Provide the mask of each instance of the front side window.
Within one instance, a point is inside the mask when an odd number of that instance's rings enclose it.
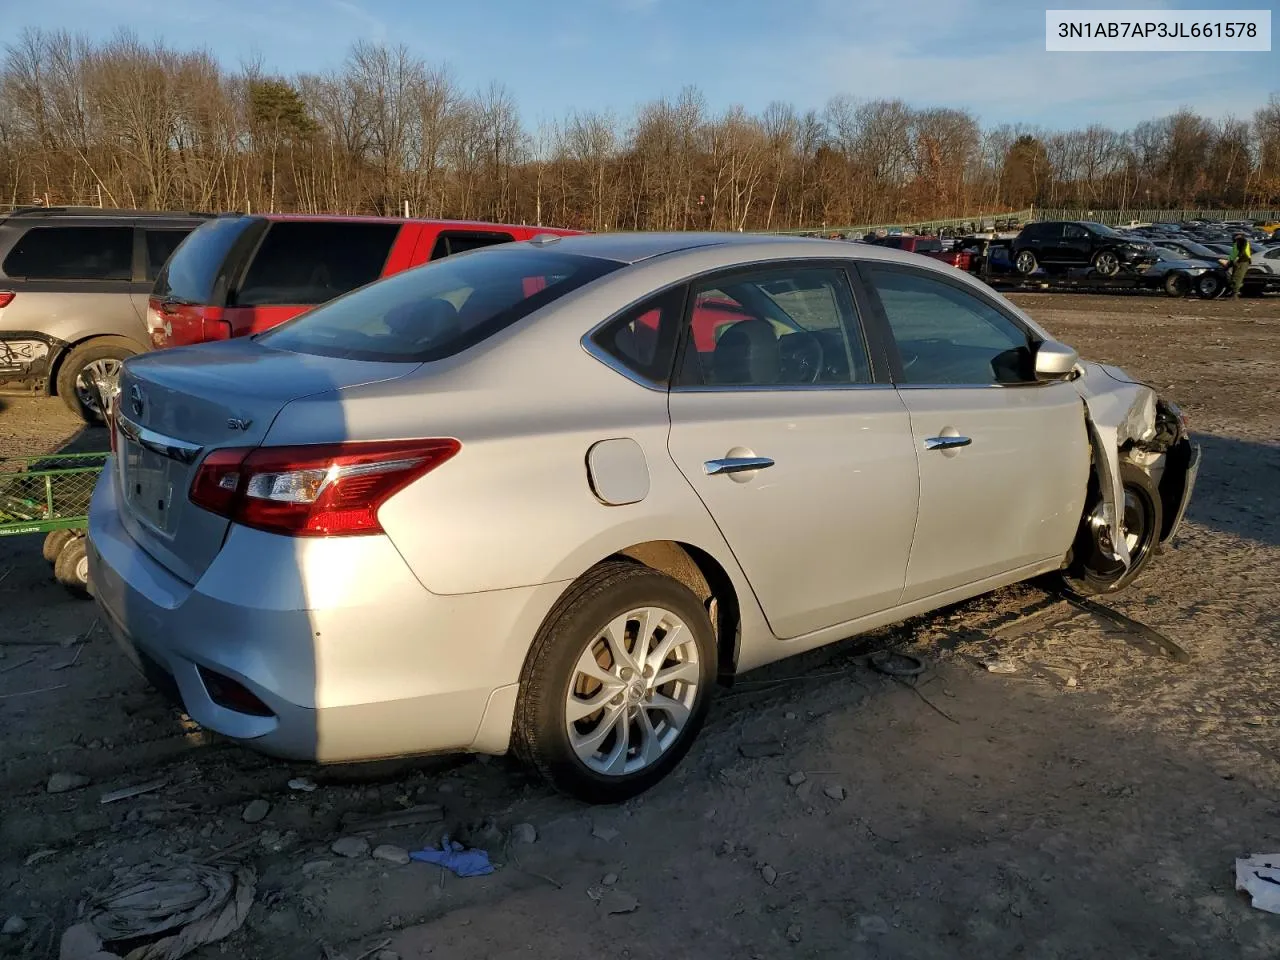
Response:
[[[1035,382],[1033,354],[1027,333],[999,310],[977,296],[954,285],[921,272],[870,266],[866,269],[871,285],[880,301],[901,358],[904,383],[914,385],[984,385]]]
[[[694,287],[678,383],[683,386],[791,386],[869,383],[871,376],[867,353],[843,269],[795,267],[744,274]]]
[[[1076,224],[1068,224],[1065,228],[1065,237],[1069,240],[1082,240],[1087,239],[1090,235],[1088,230]]]
[[[500,247],[459,258],[447,258],[395,275],[323,305],[258,336],[259,341],[271,347],[295,352],[373,361],[425,362],[451,356],[476,344],[536,310],[621,266],[616,262],[530,249]]]
[[[307,305],[319,304],[374,281],[380,276],[400,227],[395,223],[284,221],[272,224],[255,255],[236,297],[235,304],[240,306]]]
[[[54,280],[114,280],[129,281],[132,277],[133,227],[84,226],[80,227],[43,226],[30,228],[17,242],[4,261],[3,272],[11,278]]]

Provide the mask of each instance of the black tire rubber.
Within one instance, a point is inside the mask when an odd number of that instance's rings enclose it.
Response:
[[[1195,292],[1201,299],[1213,299],[1220,295],[1226,286],[1224,281],[1214,273],[1208,273],[1200,275],[1195,284]]]
[[[1119,257],[1113,250],[1103,250],[1095,254],[1091,265],[1095,272],[1100,276],[1109,278],[1115,276],[1120,272],[1121,264]],[[1114,261],[1114,266],[1105,269],[1100,263],[1104,257],[1110,257],[1110,261]]]
[[[1124,488],[1137,494],[1146,515],[1146,526],[1134,557],[1127,570],[1119,567],[1109,575],[1089,566],[1096,554],[1088,519],[1101,499],[1101,492],[1096,474],[1091,477],[1084,511],[1071,552],[1071,559],[1066,569],[1059,573],[1063,583],[1069,590],[1084,596],[1120,592],[1138,577],[1156,552],[1163,523],[1162,503],[1159,492],[1149,475],[1134,464],[1121,460],[1121,477]]]
[[[71,350],[60,364],[56,380],[56,391],[70,410],[91,426],[104,424],[104,418],[81,402],[75,388],[75,382],[87,365],[95,360],[104,359],[124,360],[141,352],[138,345],[124,337],[104,336],[85,341]]]
[[[1029,250],[1022,250],[1017,253],[1014,258],[1014,268],[1017,273],[1023,276],[1029,276],[1035,273],[1039,265],[1038,261],[1034,253]]]
[[[1177,298],[1185,297],[1190,292],[1190,281],[1187,275],[1176,272],[1171,272],[1166,277],[1163,284],[1163,289],[1166,295]]]
[[[76,533],[72,530],[65,529],[50,532],[43,541],[42,551],[44,559],[50,563],[55,563],[63,547]]]
[[[74,536],[64,544],[55,562],[54,575],[59,583],[78,599],[90,599],[91,590],[87,574],[82,577],[80,573],[87,556],[87,544],[84,536]]]
[[[611,561],[595,566],[570,587],[551,610],[535,638],[524,665],[513,727],[513,749],[559,790],[585,802],[595,804],[619,803],[645,791],[669,774],[688,751],[705,719],[716,674],[716,646],[713,629],[705,608],[685,586],[662,573],[634,562]],[[570,744],[563,714],[565,699],[578,657],[595,630],[626,610],[644,605],[661,605],[682,617],[697,642],[701,672],[696,700],[679,739],[649,768],[624,776],[610,777],[592,771],[581,762]]]

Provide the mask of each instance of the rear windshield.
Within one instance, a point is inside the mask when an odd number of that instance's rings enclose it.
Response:
[[[258,336],[259,341],[277,349],[357,360],[423,362],[445,358],[476,344],[554,300],[622,266],[615,262],[520,247],[497,247],[448,258],[391,277],[330,302]]]
[[[227,217],[208,221],[197,228],[179,245],[157,276],[152,295],[161,298],[170,298],[187,303],[207,305],[222,305],[225,289],[219,290],[219,278],[226,284],[227,260],[237,241],[246,236],[251,226],[265,226],[262,221],[246,217]]]
[[[237,306],[310,305],[323,303],[375,280],[380,276],[401,226],[398,222],[285,221],[272,223],[253,260],[235,297]]]
[[[921,238],[916,241],[914,249],[916,253],[934,253],[943,251],[943,246],[940,239],[932,238]]]

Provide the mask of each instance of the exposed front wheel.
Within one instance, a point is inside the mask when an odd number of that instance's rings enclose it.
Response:
[[[1174,272],[1167,275],[1164,281],[1163,286],[1164,292],[1171,297],[1184,297],[1189,292],[1190,286],[1188,277],[1184,274]]]
[[[1205,273],[1199,277],[1196,282],[1195,289],[1198,296],[1205,299],[1212,299],[1218,296],[1226,286],[1223,281],[1216,273]]]
[[[633,562],[608,562],[585,574],[555,606],[537,635],[524,668],[514,727],[515,749],[561,790],[589,803],[618,803],[646,790],[667,775],[687,752],[705,717],[715,673],[715,641],[709,617],[699,600],[685,587],[668,576]]]
[[[1103,277],[1113,277],[1119,272],[1121,264],[1118,256],[1114,251],[1104,250],[1097,253],[1092,264],[1096,273]]]
[[[81,344],[72,349],[60,365],[56,385],[57,391],[69,408],[88,424],[97,425],[105,422],[106,397],[115,391],[123,361],[138,353],[138,347],[124,337],[101,337]]]
[[[1161,500],[1157,489],[1149,476],[1136,465],[1121,461],[1121,473],[1124,495],[1121,517],[1121,530],[1130,558],[1127,569],[1115,555],[1110,526],[1106,521],[1100,489],[1096,480],[1091,479],[1085,512],[1072,547],[1069,564],[1061,575],[1067,587],[1082,595],[1109,593],[1124,589],[1139,575],[1152,556],[1163,525]]]
[[[1015,256],[1014,266],[1018,273],[1024,276],[1029,276],[1037,271],[1038,265],[1037,258],[1031,250],[1022,250]]]

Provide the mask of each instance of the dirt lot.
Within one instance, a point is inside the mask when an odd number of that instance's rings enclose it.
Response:
[[[83,604],[54,586],[35,537],[0,542],[0,915],[24,917],[26,932],[0,938],[0,956],[51,956],[81,897],[119,867],[151,857],[227,855],[258,870],[258,896],[245,926],[222,945],[198,953],[256,958],[399,957],[797,957],[1274,958],[1280,955],[1280,918],[1254,910],[1232,890],[1233,858],[1280,849],[1280,365],[1280,301],[1178,302],[1157,298],[1024,295],[1018,300],[1052,331],[1091,358],[1120,363],[1184,405],[1206,453],[1199,487],[1181,543],[1111,607],[1162,631],[1192,654],[1189,666],[1162,657],[1136,634],[1023,586],[757,672],[718,698],[708,728],[674,779],[624,808],[589,809],[552,794],[509,762],[460,759],[319,769],[279,764],[189,729],[136,677]],[[374,830],[368,840],[413,849],[449,834],[489,848],[500,867],[492,876],[462,880],[431,866],[334,855],[344,813],[366,815],[432,802],[443,804],[444,822]],[[4,400],[0,418],[0,451],[44,453],[77,434],[58,401]],[[864,655],[886,645],[926,657],[930,668],[914,685],[870,671]],[[104,806],[105,791],[159,780],[161,789]],[[82,789],[51,795],[45,785],[55,771],[90,778]],[[244,823],[245,805],[261,797],[271,806],[262,822]],[[536,843],[512,842],[508,828],[528,822],[538,831]],[[1017,672],[995,675],[979,665],[1001,655]],[[320,783],[314,792],[290,791],[286,782],[301,775]],[[76,446],[101,447],[104,439],[89,433]]]

